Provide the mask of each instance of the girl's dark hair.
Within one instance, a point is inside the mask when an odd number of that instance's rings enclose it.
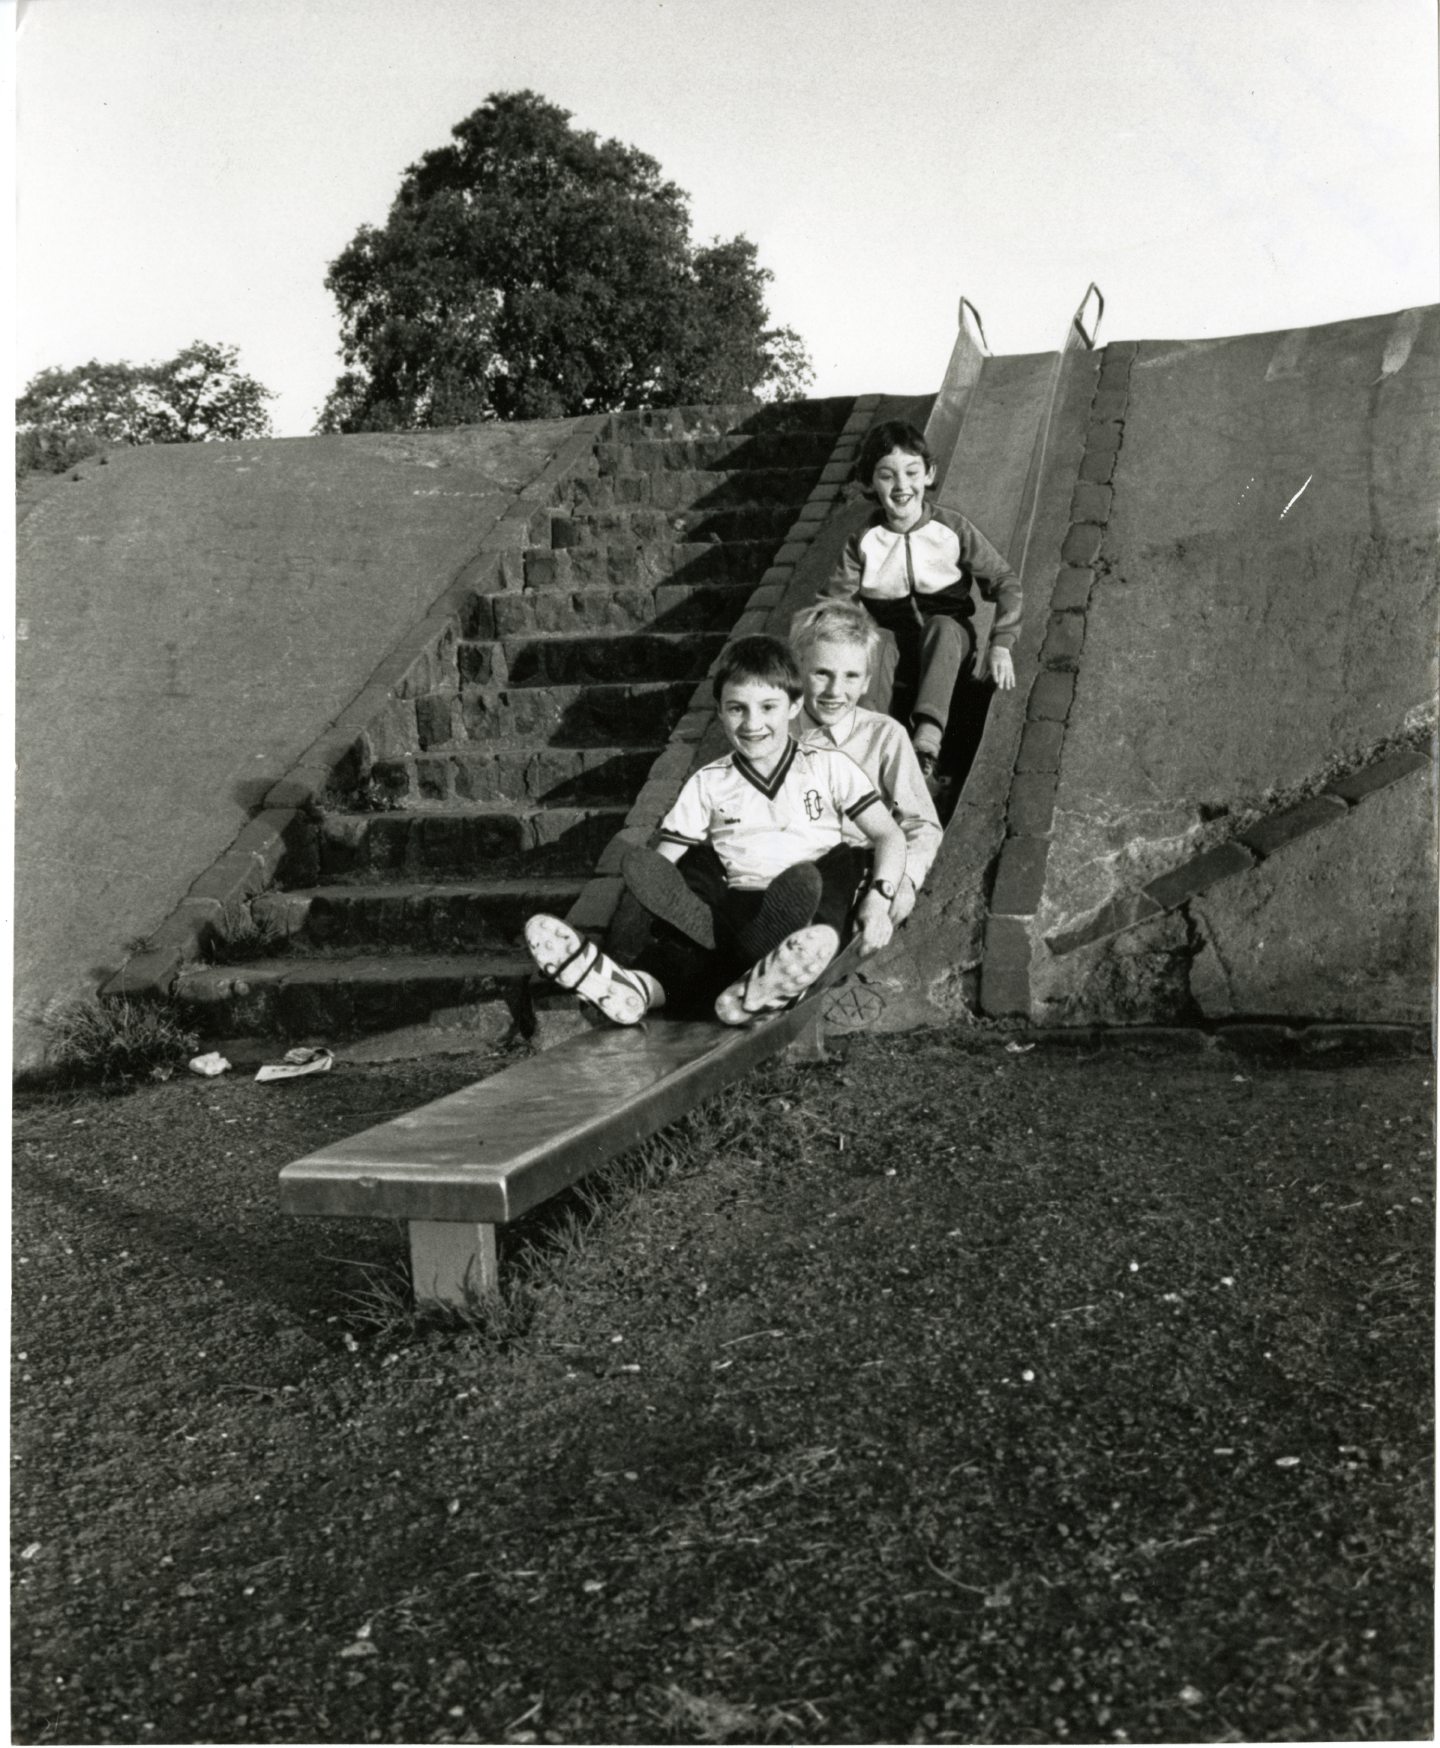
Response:
[[[795,657],[787,644],[776,637],[760,634],[738,638],[723,648],[713,678],[713,695],[719,703],[724,685],[747,681],[758,682],[784,690],[792,701],[801,697],[804,687]]]
[[[867,487],[871,485],[876,468],[884,456],[897,449],[916,456],[924,462],[927,468],[935,464],[923,433],[912,424],[902,421],[887,421],[871,429],[865,437],[855,469],[855,475],[861,485]]]

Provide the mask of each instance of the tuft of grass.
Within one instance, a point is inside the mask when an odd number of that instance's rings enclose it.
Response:
[[[72,1082],[114,1083],[155,1076],[174,1067],[198,1050],[198,1034],[183,1023],[169,1006],[158,1003],[141,1003],[125,997],[110,998],[95,996],[68,1001],[47,1014],[40,1023],[47,1040],[49,1067],[58,1078]]]
[[[659,1714],[665,1741],[695,1741],[702,1744],[755,1743],[795,1740],[824,1722],[823,1715],[811,1701],[790,1701],[767,1707],[731,1702],[718,1695],[695,1694],[673,1682],[649,1694],[650,1708]]]
[[[432,1306],[422,1309],[416,1305],[410,1271],[400,1263],[377,1264],[339,1257],[359,1269],[361,1286],[342,1295],[349,1307],[347,1321],[379,1347],[403,1345],[438,1327],[477,1337],[485,1346],[501,1349],[527,1333],[534,1315],[533,1293],[524,1281],[503,1279],[497,1292],[471,1294],[463,1307],[448,1310]]]
[[[241,963],[283,952],[288,944],[288,935],[282,923],[269,916],[256,917],[248,905],[232,904],[225,909],[218,932],[208,943],[207,952],[211,962],[219,964]]]

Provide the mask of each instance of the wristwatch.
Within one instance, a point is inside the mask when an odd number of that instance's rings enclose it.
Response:
[[[897,889],[894,883],[883,879],[871,879],[867,890],[877,892],[888,901],[893,903],[897,895]]]

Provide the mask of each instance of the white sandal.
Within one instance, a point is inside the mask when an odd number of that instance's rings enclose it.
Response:
[[[639,1023],[652,1008],[660,1005],[664,998],[657,981],[645,974],[622,967],[560,919],[542,913],[531,917],[524,926],[526,947],[540,973],[593,1005],[613,1023],[628,1026]]]
[[[811,987],[834,957],[840,943],[835,930],[827,925],[811,925],[788,936],[782,943],[716,999],[715,1014],[724,1024],[735,1026],[748,1025],[765,1014],[790,1006]]]

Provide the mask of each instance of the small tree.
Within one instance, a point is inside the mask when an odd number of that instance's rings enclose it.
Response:
[[[106,444],[174,443],[268,436],[272,427],[264,404],[273,393],[237,368],[238,348],[196,341],[171,359],[148,365],[93,362],[67,370],[52,367],[34,376],[16,403],[17,468],[58,471]]]
[[[770,277],[743,236],[696,251],[690,243],[687,198],[650,157],[631,147],[571,128],[569,113],[529,92],[497,94],[451,131],[454,143],[427,154],[406,172],[384,228],[363,226],[326,275],[341,312],[343,372],[326,402],[319,429],[347,431],[430,427],[484,420],[557,416],[679,401],[797,393],[811,374],[803,345],[793,330],[769,328],[762,290]]]

